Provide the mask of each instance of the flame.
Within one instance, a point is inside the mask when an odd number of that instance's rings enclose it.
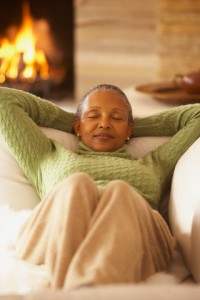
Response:
[[[36,45],[37,39],[34,33],[33,26],[33,20],[31,16],[28,2],[24,2],[23,7],[23,15],[22,24],[16,37],[14,42],[10,42],[6,36],[0,40],[0,83],[6,82],[6,78],[15,79],[34,80],[38,76],[43,79],[47,79],[49,76],[49,68],[47,60],[44,53],[41,49],[37,49]]]

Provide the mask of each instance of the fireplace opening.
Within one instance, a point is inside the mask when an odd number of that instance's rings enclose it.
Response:
[[[5,86],[28,91],[39,96],[54,100],[66,99],[66,97],[72,99],[74,96],[74,28],[73,24],[74,22],[73,0],[58,0],[54,1],[40,0],[14,0],[16,1],[1,0],[0,21],[0,86]]]

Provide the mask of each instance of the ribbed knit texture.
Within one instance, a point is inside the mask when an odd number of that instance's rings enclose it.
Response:
[[[200,135],[200,104],[182,106],[153,116],[135,120],[133,135],[136,136],[173,136],[168,142],[141,159],[136,159],[125,153],[125,147],[114,152],[95,152],[80,143],[80,149],[75,153],[65,148],[56,142],[51,140],[45,136],[37,126],[49,127],[69,132],[73,132],[73,121],[74,115],[63,110],[48,101],[39,98],[28,93],[12,89],[4,88],[0,88],[0,132],[3,136],[13,154],[19,163],[27,177],[36,189],[42,199],[51,191],[54,186],[66,177],[77,172],[84,172],[90,175],[95,181],[101,191],[110,180],[121,179],[126,181],[132,186],[149,202],[152,207],[157,209],[162,194],[170,184],[175,165],[180,157],[188,148]]]

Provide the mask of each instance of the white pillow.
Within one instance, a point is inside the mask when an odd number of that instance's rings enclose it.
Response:
[[[26,209],[32,209],[39,203],[40,199],[38,195],[33,187],[29,182],[25,176],[17,162],[10,153],[8,148],[1,136],[0,138],[0,205],[5,205],[15,210]],[[127,146],[127,151],[135,157],[139,158],[143,156],[150,151],[153,150],[161,144],[165,142],[169,138],[163,137],[142,137],[140,138],[133,138]],[[66,147],[74,151],[78,148],[78,140],[75,135],[54,129],[50,128],[41,128],[44,133],[50,138],[55,140]]]
[[[32,209],[40,202],[40,198],[35,189],[30,183],[27,179],[23,172],[18,163],[12,155],[9,150],[7,145],[0,135],[0,205],[5,205],[15,210],[26,209]],[[48,128],[41,128],[44,133],[50,138],[53,139],[62,144],[67,148],[74,150],[78,147],[78,140],[76,136],[71,134],[54,129]]]
[[[191,262],[191,254],[194,252],[200,254],[200,249],[197,251],[191,248],[191,240],[192,226],[195,213],[196,209],[200,202],[200,138],[184,153],[184,155],[180,159],[177,164],[174,173],[172,181],[171,192],[169,206],[169,215],[170,225],[173,232],[181,248],[186,263],[190,268]],[[200,264],[195,267],[200,268]],[[200,227],[199,232],[200,234]]]
[[[9,207],[14,209],[33,208],[39,201],[38,195],[35,190],[26,178],[19,165],[10,153],[7,146],[1,136],[0,138],[0,205],[5,205]]]
[[[77,150],[78,148],[78,139],[76,135],[72,134],[62,131],[51,128],[47,128],[41,127],[41,129],[47,136],[53,140],[54,140],[63,145],[65,148],[70,149],[73,151]]]
[[[161,145],[168,141],[170,137],[166,137],[162,136],[164,137],[138,137],[130,139],[130,140],[126,147],[126,151],[134,157],[136,158],[140,158],[144,156],[149,153],[149,152],[154,150],[160,146]]]

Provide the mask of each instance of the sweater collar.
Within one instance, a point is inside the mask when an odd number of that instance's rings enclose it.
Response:
[[[126,149],[125,145],[115,151],[107,152],[98,152],[91,149],[81,142],[79,142],[79,148],[77,152],[79,154],[91,154],[95,155],[110,156],[121,156],[125,157],[129,156],[126,151]]]

